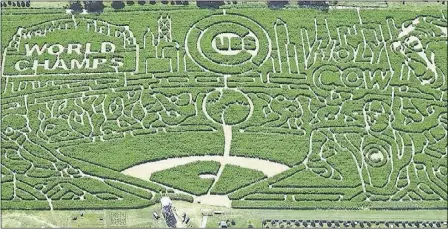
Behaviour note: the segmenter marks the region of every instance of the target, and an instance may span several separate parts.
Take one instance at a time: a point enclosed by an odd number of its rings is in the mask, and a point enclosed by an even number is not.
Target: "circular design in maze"
[[[365,160],[370,166],[375,167],[380,167],[386,164],[388,160],[387,157],[387,151],[382,146],[374,144],[370,144],[364,147],[364,154]]]
[[[2,59],[1,130],[2,208],[44,210],[139,208],[160,203],[160,192],[174,200],[239,208],[307,209],[311,207],[326,209],[433,209],[446,208],[447,178],[446,152],[448,118],[447,114],[446,19],[438,11],[420,16],[406,9],[395,22],[390,11],[361,22],[368,15],[353,17],[353,11],[328,14],[290,10],[221,9],[223,13],[197,9],[135,12],[138,23],[123,22],[120,11],[87,18],[45,15],[29,21],[21,20],[30,16],[18,13],[4,15],[12,24],[6,27],[2,40],[9,40]],[[113,226],[124,216],[118,215]]]
[[[225,74],[240,74],[255,69],[265,62],[271,51],[271,42],[267,33],[258,23],[248,18],[238,15],[225,14],[227,15],[214,15],[203,19],[191,27],[187,34],[185,47],[189,57],[205,70]]]
[[[235,125],[243,122],[250,118],[252,112],[252,108],[250,99],[244,94],[240,90],[224,89],[217,89],[206,96],[204,100],[205,106],[204,112],[205,112],[207,116],[215,122],[226,125]]]

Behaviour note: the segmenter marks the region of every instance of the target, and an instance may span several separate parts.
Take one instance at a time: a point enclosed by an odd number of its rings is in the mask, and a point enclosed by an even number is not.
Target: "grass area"
[[[249,185],[258,181],[266,177],[261,171],[254,170],[241,167],[233,165],[226,165],[224,169],[220,178],[211,191],[211,194],[218,194],[220,195],[227,194],[242,187]]]
[[[404,4],[401,2],[389,2],[388,4],[388,8],[391,9],[401,9],[405,8],[411,10],[419,10],[431,8],[434,9],[434,8],[439,9],[444,7],[445,6],[441,3],[437,2],[407,2]]]
[[[269,134],[241,133],[234,131],[232,142],[232,156],[254,157],[273,161],[292,166],[304,160],[308,151],[309,143],[309,136],[305,137],[293,135]],[[279,143],[283,147],[277,147]],[[258,144],[250,144],[254,142]],[[271,144],[275,142],[278,144]]]
[[[216,227],[220,221],[235,220],[236,224],[233,228],[246,228],[250,222],[256,227],[260,227],[262,223],[262,220],[270,219],[303,220],[361,220],[380,220],[384,221],[401,220],[418,221],[416,220],[427,221],[447,221],[447,211],[347,211],[335,211],[323,210],[319,211],[313,210],[295,211],[297,210],[283,210],[279,211],[273,210],[231,210],[228,214],[209,217],[207,223],[207,228]]]
[[[216,175],[220,167],[220,163],[213,161],[199,161],[190,163],[154,173],[151,177],[151,180],[186,192],[191,193],[195,195],[202,195],[206,194],[214,182],[214,178],[201,178],[200,175]]]
[[[119,171],[144,162],[160,160],[172,157],[190,156],[197,155],[217,155],[222,154],[224,148],[223,133],[220,132],[216,133],[196,133],[193,135],[190,133],[179,133],[144,135],[124,138],[112,141],[91,143],[67,147],[61,149],[61,153],[99,165]],[[112,158],[110,155],[114,155]]]
[[[256,227],[260,227],[263,219],[291,219],[314,220],[318,219],[323,220],[410,220],[433,221],[447,221],[447,211],[337,211],[319,211],[271,210],[253,210],[229,209],[222,207],[207,206],[194,203],[190,203],[174,201],[174,205],[177,213],[180,217],[184,211],[190,218],[190,227],[199,228],[202,218],[201,211],[222,211],[223,215],[216,215],[208,217],[207,222],[207,228],[216,228],[219,222],[223,220],[231,219],[235,220],[236,225],[231,227],[246,228],[249,221]],[[160,216],[160,205],[156,205],[151,207],[142,209],[122,210],[93,210],[83,211],[84,216],[80,218],[80,211],[2,211],[2,228],[21,227],[30,227],[39,228],[43,226],[48,227],[54,226],[79,228],[80,227],[132,227],[134,228],[147,227],[167,228],[163,219],[156,220],[152,217],[152,213],[157,212]],[[120,224],[118,218],[126,218],[125,224]],[[79,216],[76,221],[71,219],[75,216]]]
[[[151,228],[167,228],[166,224],[163,218],[155,220],[152,214],[155,212],[159,215],[161,215],[160,205],[155,205],[148,208],[127,210],[84,210],[82,218],[80,215],[81,211],[2,211],[2,228],[21,227],[29,227],[33,228],[48,227],[81,228],[104,227],[109,228],[114,227]],[[178,214],[185,212],[191,217],[190,225],[193,227],[199,227],[199,223],[201,218],[200,211],[196,208],[187,207],[188,204],[184,202],[178,202],[174,201],[175,205],[178,210]],[[78,217],[77,220],[73,220],[74,215]]]
[[[68,2],[64,1],[56,2],[48,2],[32,1],[31,5],[32,7],[41,8],[60,8],[68,6]]]

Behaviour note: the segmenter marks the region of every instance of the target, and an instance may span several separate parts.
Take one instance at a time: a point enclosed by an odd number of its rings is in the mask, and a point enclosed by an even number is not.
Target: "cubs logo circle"
[[[238,15],[227,14],[225,15],[213,15],[199,21],[190,28],[187,34],[185,44],[187,55],[197,64],[203,69],[218,73],[227,74],[241,74],[256,69],[265,62],[271,51],[271,42],[267,33],[259,24],[249,18]]]

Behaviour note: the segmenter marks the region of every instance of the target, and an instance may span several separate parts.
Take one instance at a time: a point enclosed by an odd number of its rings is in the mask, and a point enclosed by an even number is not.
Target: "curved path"
[[[267,160],[263,160],[255,158],[249,158],[234,156],[225,157],[221,156],[192,156],[190,157],[172,158],[159,161],[151,162],[146,163],[135,166],[122,171],[122,173],[128,175],[146,180],[149,179],[152,173],[175,167],[180,165],[184,165],[192,162],[201,161],[216,161],[222,163],[235,165],[246,168],[262,171],[266,176],[271,177],[282,172],[286,171],[289,167],[283,164],[272,162]]]

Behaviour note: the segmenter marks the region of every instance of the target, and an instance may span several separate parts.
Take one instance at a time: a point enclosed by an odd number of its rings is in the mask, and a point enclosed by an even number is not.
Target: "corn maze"
[[[32,9],[33,17],[2,9],[1,142],[1,209],[61,210],[69,209],[140,208],[156,204],[167,189],[172,198],[191,202],[203,196],[225,196],[234,208],[318,209],[447,209],[447,73],[447,11],[442,6],[440,10],[413,11],[336,9],[327,13],[316,10],[222,9],[217,10],[183,9],[162,11],[106,12],[100,15],[68,15],[64,13],[39,13]]]

